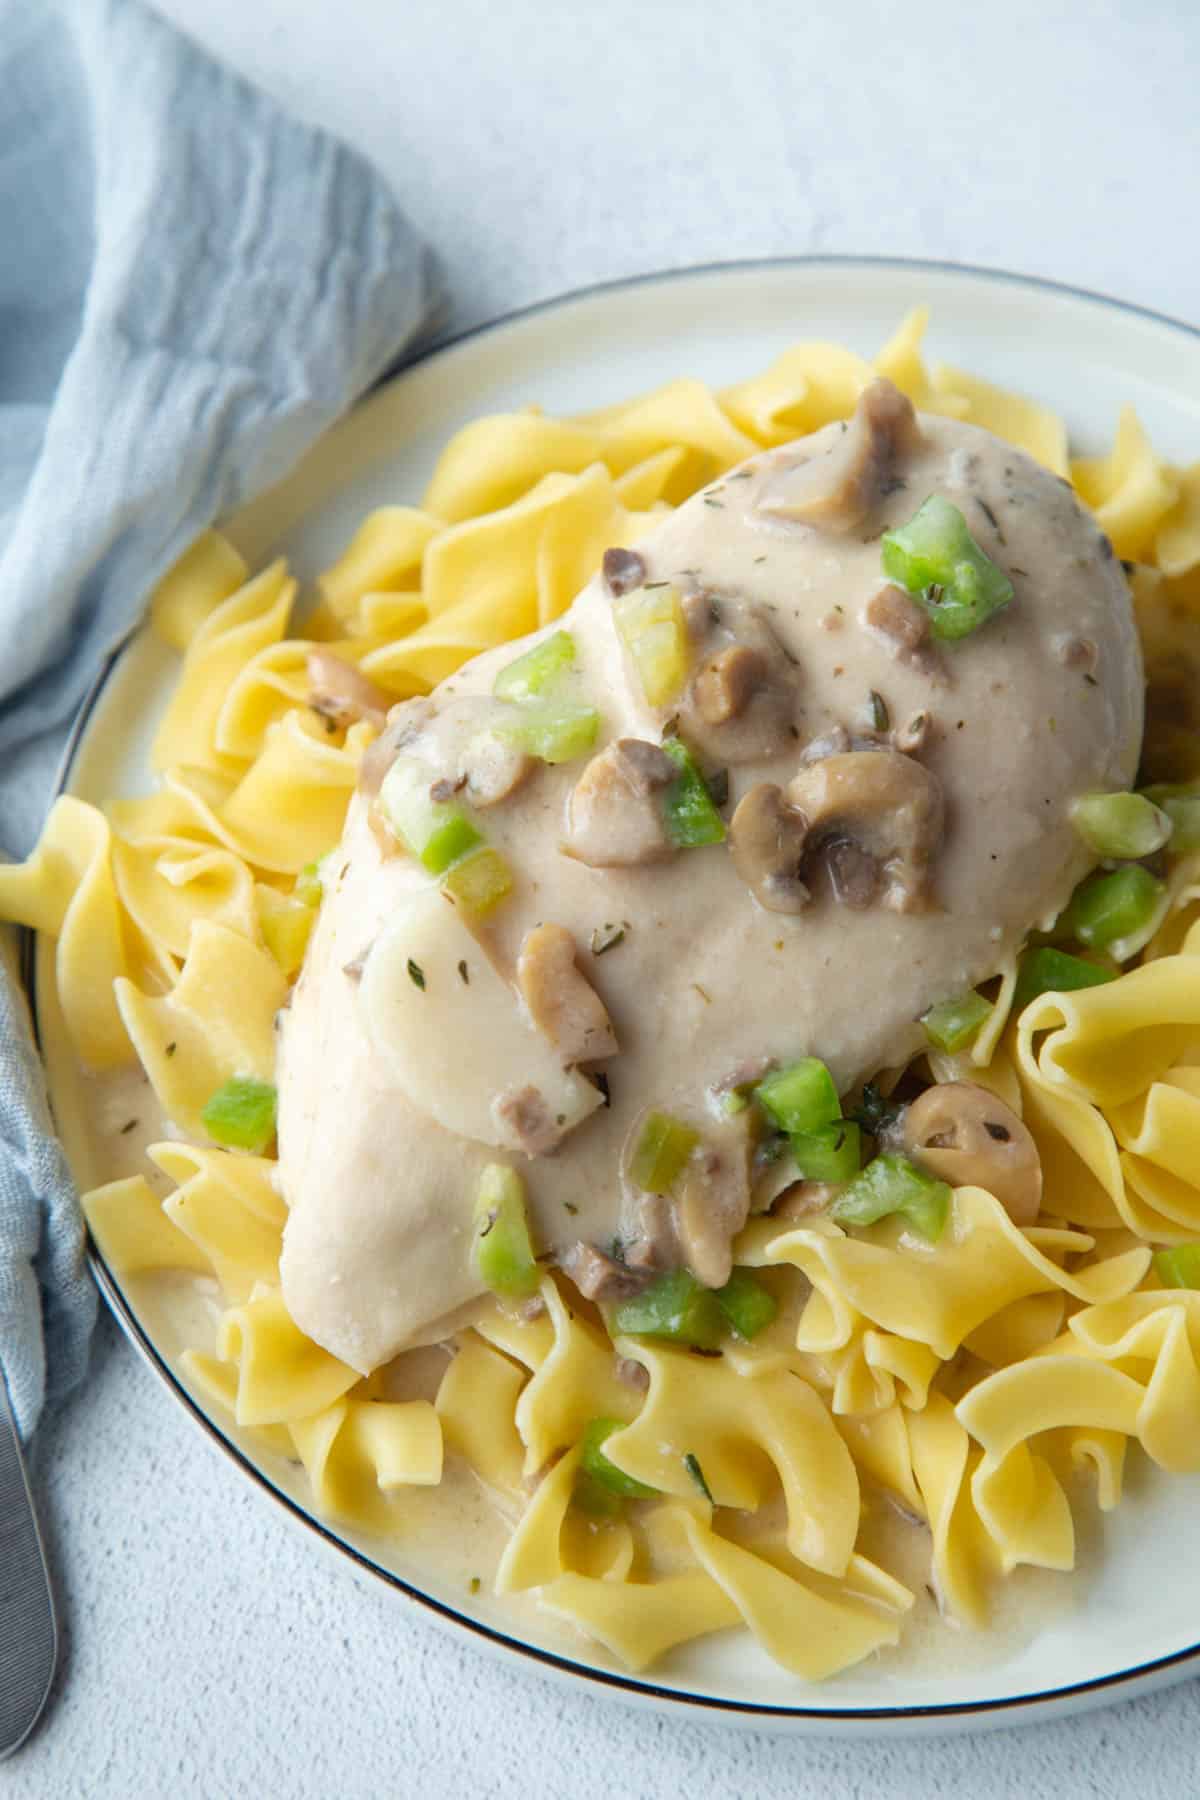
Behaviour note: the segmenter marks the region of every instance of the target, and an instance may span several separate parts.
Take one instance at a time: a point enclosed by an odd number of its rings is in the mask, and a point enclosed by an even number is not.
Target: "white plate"
[[[538,403],[555,413],[591,409],[686,372],[718,385],[746,376],[798,338],[832,338],[870,356],[912,305],[931,304],[930,354],[1047,401],[1065,414],[1075,446],[1106,447],[1121,404],[1134,402],[1160,451],[1183,462],[1200,454],[1200,334],[1146,312],[1049,284],[941,265],[830,259],[710,268],[604,287],[535,308],[435,350],[398,375],[328,434],[287,482],[225,525],[253,566],[282,550],[305,578],[333,559],[365,512],[382,502],[417,501],[440,449],[455,428],[481,413]],[[1072,1577],[1020,1572],[1005,1607],[1010,1623],[993,1642],[939,1630],[816,1687],[804,1685],[771,1663],[746,1634],[722,1634],[679,1651],[647,1679],[632,1678],[525,1602],[517,1607],[467,1595],[467,1574],[490,1529],[482,1504],[456,1566],[433,1569],[411,1550],[345,1535],[312,1519],[292,1469],[237,1440],[223,1418],[210,1419],[171,1366],[183,1344],[177,1311],[152,1285],[120,1284],[97,1259],[97,1276],[122,1325],[178,1398],[230,1457],[323,1539],[448,1620],[516,1657],[612,1692],[731,1719],[819,1732],[946,1730],[1076,1709],[1200,1671],[1196,1569],[1200,1564],[1200,1478],[1160,1477],[1136,1454],[1124,1504],[1109,1518],[1079,1508],[1080,1567]],[[68,790],[91,800],[148,786],[146,745],[174,663],[144,633],[135,638],[93,696],[69,759]],[[76,1174],[88,1183],[90,1151],[52,994],[42,980],[40,1019],[56,1107]]]

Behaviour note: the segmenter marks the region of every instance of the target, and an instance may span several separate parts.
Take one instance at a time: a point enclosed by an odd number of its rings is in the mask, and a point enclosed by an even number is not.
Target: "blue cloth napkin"
[[[430,316],[432,288],[428,258],[376,173],[343,147],[299,125],[132,0],[0,0],[0,844],[10,856],[25,855],[39,831],[66,730],[103,656],[133,625],[153,584],[204,526],[282,476],[323,428],[384,370]],[[23,1436],[31,1433],[43,1405],[82,1378],[96,1301],[83,1261],[80,1210],[50,1122],[23,1001],[0,963],[0,1364]]]

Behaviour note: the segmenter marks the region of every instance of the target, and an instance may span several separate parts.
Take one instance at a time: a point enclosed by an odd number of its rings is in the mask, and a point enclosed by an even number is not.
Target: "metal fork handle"
[[[33,1730],[48,1700],[58,1657],[58,1631],[50,1577],[4,1377],[0,1369],[0,1760],[17,1750]]]

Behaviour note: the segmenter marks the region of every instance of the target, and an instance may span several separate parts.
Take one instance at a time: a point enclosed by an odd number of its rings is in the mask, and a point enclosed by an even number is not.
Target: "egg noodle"
[[[1111,984],[1036,1000],[1010,1019],[1013,973],[971,1054],[928,1054],[934,1080],[981,1080],[1023,1114],[1042,1156],[1046,1201],[1037,1225],[1021,1230],[982,1188],[960,1188],[936,1247],[881,1224],[849,1233],[826,1219],[750,1221],[733,1259],[758,1271],[780,1306],[774,1325],[705,1358],[662,1343],[608,1338],[598,1311],[549,1270],[533,1317],[489,1303],[455,1341],[435,1400],[389,1400],[386,1370],[365,1379],[301,1334],[284,1309],[278,1267],[285,1213],[269,1159],[215,1148],[200,1122],[206,1100],[232,1075],[274,1079],[274,1018],[301,963],[314,910],[295,892],[298,873],[337,843],[370,726],[336,730],[307,706],[309,645],[326,644],[398,699],[426,692],[469,658],[560,616],[612,546],[631,546],[668,509],[749,455],[848,416],[873,373],[887,374],[921,409],[984,425],[1072,482],[1133,572],[1139,610],[1200,612],[1200,470],[1166,466],[1127,409],[1108,457],[1070,461],[1063,422],[1044,407],[922,358],[923,313],[912,314],[872,364],[833,344],[797,344],[764,372],[718,393],[690,378],[582,418],[555,420],[534,411],[477,420],[448,444],[420,507],[385,506],[365,519],[290,636],[298,588],[281,559],[253,577],[229,541],[209,530],[161,583],[151,605],[151,626],[183,656],[153,747],[158,789],[99,809],[62,796],[26,864],[0,869],[0,915],[54,939],[58,1001],[80,1065],[98,1073],[140,1063],[177,1135],[149,1147],[149,1167],[84,1196],[92,1238],[117,1275],[182,1269],[217,1285],[223,1302],[214,1337],[181,1356],[186,1383],[264,1448],[303,1465],[318,1514],[372,1534],[403,1533],[405,1487],[440,1483],[445,1453],[469,1463],[512,1526],[494,1581],[501,1594],[524,1590],[636,1670],[698,1635],[744,1625],[783,1667],[812,1681],[898,1641],[915,1594],[869,1554],[866,1497],[885,1494],[927,1528],[928,1578],[946,1615],[982,1626],[995,1583],[1019,1566],[1073,1567],[1072,1470],[1089,1474],[1101,1509],[1118,1505],[1130,1440],[1164,1470],[1200,1470],[1200,1292],[1160,1286],[1151,1249],[1200,1238],[1200,855],[1173,859],[1154,923]],[[585,1427],[597,1419],[621,1422],[604,1455],[660,1495],[594,1518],[572,1504]],[[634,1358],[650,1376],[645,1392],[618,1378],[617,1357]]]

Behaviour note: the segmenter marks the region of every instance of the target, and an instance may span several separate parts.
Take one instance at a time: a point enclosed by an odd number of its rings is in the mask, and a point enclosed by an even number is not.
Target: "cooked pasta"
[[[60,797],[27,864],[0,870],[0,913],[54,940],[57,994],[79,1065],[99,1075],[140,1063],[175,1134],[83,1200],[97,1250],[121,1279],[180,1271],[218,1296],[215,1330],[181,1359],[186,1382],[261,1448],[303,1466],[315,1511],[368,1534],[404,1533],[406,1489],[440,1482],[444,1456],[471,1467],[508,1523],[495,1589],[526,1593],[634,1670],[697,1637],[742,1626],[798,1679],[814,1682],[900,1641],[917,1594],[864,1551],[862,1524],[874,1496],[887,1496],[923,1531],[926,1575],[951,1618],[983,1627],[994,1588],[1022,1563],[1066,1570],[1075,1564],[1071,1471],[1089,1474],[1102,1509],[1117,1506],[1132,1445],[1166,1471],[1200,1468],[1200,1292],[1165,1287],[1151,1253],[1200,1239],[1200,882],[1195,854],[1171,859],[1156,912],[1108,984],[1016,1003],[1017,963],[1008,964],[972,1050],[926,1052],[934,1081],[974,1080],[1002,1097],[1033,1133],[1045,1180],[1040,1220],[1022,1225],[982,1186],[958,1185],[943,1237],[924,1245],[889,1221],[858,1229],[825,1218],[752,1218],[734,1249],[737,1266],[757,1270],[779,1309],[771,1329],[706,1357],[607,1327],[561,1272],[545,1272],[533,1308],[480,1303],[454,1336],[436,1394],[395,1399],[394,1368],[366,1376],[303,1335],[284,1307],[278,1270],[285,1211],[269,1144],[220,1149],[206,1135],[206,1107],[230,1081],[272,1082],[276,1031],[316,910],[312,866],[335,845],[373,726],[313,710],[306,657],[322,644],[396,700],[425,693],[469,659],[558,618],[612,546],[631,547],[662,514],[751,454],[847,417],[872,375],[883,372],[922,409],[983,425],[1073,483],[1122,557],[1148,565],[1155,603],[1193,608],[1200,560],[1200,471],[1164,464],[1127,408],[1109,456],[1069,459],[1063,422],[1047,408],[951,367],[925,365],[918,312],[870,363],[838,345],[805,343],[721,393],[688,379],[573,421],[531,411],[475,421],[445,448],[421,505],[387,505],[365,519],[304,610],[282,559],[253,577],[225,538],[207,531],[158,588],[149,623],[183,660],[154,741],[155,792],[100,809]],[[587,1433],[598,1420],[625,1500],[586,1511]]]

